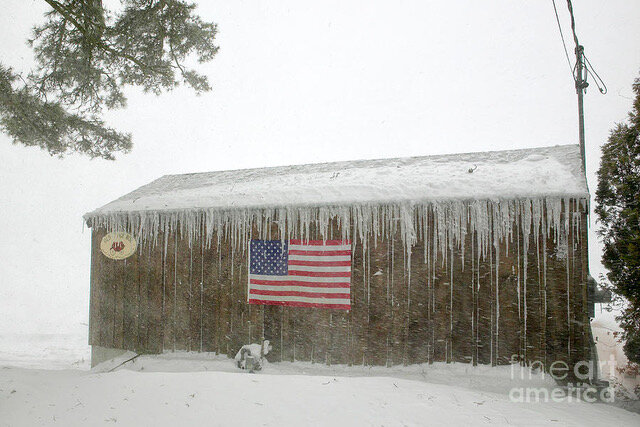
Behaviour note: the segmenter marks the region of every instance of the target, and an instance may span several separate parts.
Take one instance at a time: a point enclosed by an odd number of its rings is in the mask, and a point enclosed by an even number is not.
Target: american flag
[[[290,240],[286,241],[276,240],[251,240],[250,247],[248,302],[252,304],[262,304],[350,310],[351,246],[350,241],[334,240]]]

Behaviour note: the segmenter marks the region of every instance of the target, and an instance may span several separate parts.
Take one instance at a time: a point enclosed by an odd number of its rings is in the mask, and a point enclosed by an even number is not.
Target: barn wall
[[[122,262],[101,255],[99,244],[106,231],[94,228],[92,238],[90,345],[131,350],[141,353],[156,353],[181,350],[215,352],[233,357],[241,345],[267,338],[275,348],[269,356],[272,361],[300,360],[331,364],[396,365],[439,361],[481,364],[506,364],[515,357],[528,363],[538,361],[547,366],[556,359],[574,363],[588,358],[589,351],[586,300],[587,252],[587,226],[585,213],[581,213],[579,236],[571,226],[566,247],[541,233],[537,238],[531,233],[527,249],[517,226],[512,239],[490,247],[486,255],[479,253],[473,232],[467,234],[464,249],[440,251],[433,239],[419,240],[408,257],[399,236],[374,243],[371,237],[366,250],[359,240],[354,244],[352,270],[352,310],[348,312],[294,307],[247,305],[247,254],[233,252],[227,240],[209,247],[196,239],[190,247],[187,239],[177,234],[159,236],[157,245],[139,245],[137,252]],[[579,209],[572,201],[570,211]]]

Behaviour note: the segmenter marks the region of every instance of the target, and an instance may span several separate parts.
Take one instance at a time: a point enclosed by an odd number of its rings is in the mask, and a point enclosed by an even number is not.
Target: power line
[[[587,73],[590,74],[593,78],[599,90],[602,94],[606,94],[608,91],[606,85],[601,77],[600,77],[591,64],[586,55],[582,54],[585,60],[585,68],[587,69]]]
[[[552,0],[552,2],[558,27],[561,37],[564,50],[567,61],[572,78],[575,82],[574,68],[571,63],[563,34],[562,28],[560,23],[556,5],[554,0]]]

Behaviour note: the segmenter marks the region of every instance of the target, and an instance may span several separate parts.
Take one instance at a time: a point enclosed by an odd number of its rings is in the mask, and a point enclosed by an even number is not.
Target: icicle
[[[477,366],[477,355],[476,351],[477,349],[476,345],[477,343],[475,338],[476,322],[476,301],[476,292],[474,280],[475,276],[474,274],[475,270],[475,261],[473,240],[473,236],[471,236],[472,243],[471,244],[471,280],[472,300],[471,323],[471,336],[473,345],[472,350],[472,362],[473,366]]]
[[[367,323],[369,323],[370,319],[370,305],[371,295],[370,291],[371,265],[371,251],[367,251],[367,264],[366,277],[367,307]]]
[[[495,247],[496,254],[495,271],[496,307],[496,314],[495,331],[496,335],[495,346],[495,357],[496,363],[498,363],[499,351],[499,330],[500,310],[499,287],[499,276],[500,254],[500,249],[498,244]]]
[[[519,328],[520,334],[521,334],[519,342],[519,352],[521,352],[523,345],[523,341],[521,325],[522,325],[521,288],[521,270],[520,249],[521,251],[520,242],[520,229],[518,226],[516,231],[517,237],[517,243],[516,248],[517,254],[516,258],[517,262],[517,301]]]
[[[571,350],[572,324],[571,320],[570,297],[570,263],[571,257],[569,251],[573,249],[573,242],[569,242],[569,219],[570,215],[569,200],[565,198],[564,202],[565,212],[565,236],[567,250],[566,257],[566,285],[567,307],[567,327],[568,335],[567,340],[568,352],[568,356],[571,360]]]
[[[450,265],[450,281],[449,285],[450,287],[450,302],[449,300],[450,316],[449,323],[450,323],[448,344],[449,342],[449,354],[447,358],[449,363],[453,361],[453,332],[454,334],[453,327],[453,287],[454,289],[453,282],[453,262],[454,264],[453,248],[451,248]]]
[[[495,366],[494,355],[495,328],[494,302],[493,298],[490,301],[491,306],[490,319],[490,364]],[[493,292],[494,273],[493,266],[493,252],[491,247],[488,249],[489,253],[489,269],[490,281],[489,285],[490,289],[490,292]]]
[[[411,255],[419,235],[423,240],[425,253],[424,262],[429,264],[430,280],[438,262],[445,267],[455,250],[459,249],[463,269],[467,234],[472,233],[477,257],[487,259],[492,249],[504,244],[507,251],[516,233],[522,236],[522,276],[518,282],[527,285],[528,246],[532,235],[537,243],[541,233],[545,243],[550,237],[556,245],[558,258],[563,259],[568,249],[568,235],[571,231],[579,240],[583,210],[588,215],[588,200],[553,197],[513,200],[421,201],[381,204],[361,204],[349,206],[301,206],[224,209],[192,209],[159,211],[97,212],[86,215],[85,220],[90,227],[110,231],[127,231],[135,236],[141,246],[145,244],[157,246],[159,236],[178,236],[187,240],[190,248],[197,241],[203,240],[208,249],[215,244],[219,250],[223,241],[239,256],[245,256],[251,238],[272,240],[272,230],[277,229],[279,239],[299,238],[305,240],[313,238],[329,239],[337,225],[340,239],[352,241],[355,249],[361,243],[363,253],[368,253],[369,238],[376,248],[380,240],[393,240],[397,235],[407,261],[407,271],[411,274]],[[525,318],[527,310],[523,307],[522,312]]]

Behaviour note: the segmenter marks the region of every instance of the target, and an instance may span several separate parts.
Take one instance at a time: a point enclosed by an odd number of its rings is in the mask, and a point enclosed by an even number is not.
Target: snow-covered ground
[[[519,369],[476,367],[460,364],[442,364],[387,368],[374,368],[314,365],[309,363],[287,363],[267,364],[261,373],[251,374],[236,370],[233,360],[214,355],[181,353],[140,357],[112,372],[107,372],[116,364],[105,364],[88,371],[88,348],[82,339],[69,336],[4,337],[0,338],[0,425],[62,425],[66,426],[106,424],[127,425],[409,425],[590,425],[640,425],[640,415],[603,403],[578,402],[564,398],[559,401],[519,403],[510,399],[511,389],[523,387],[552,390],[555,386],[549,377],[530,376]]]
[[[83,333],[70,334],[0,334],[0,367],[7,366],[40,369],[90,369],[90,348],[87,343],[87,335]]]

